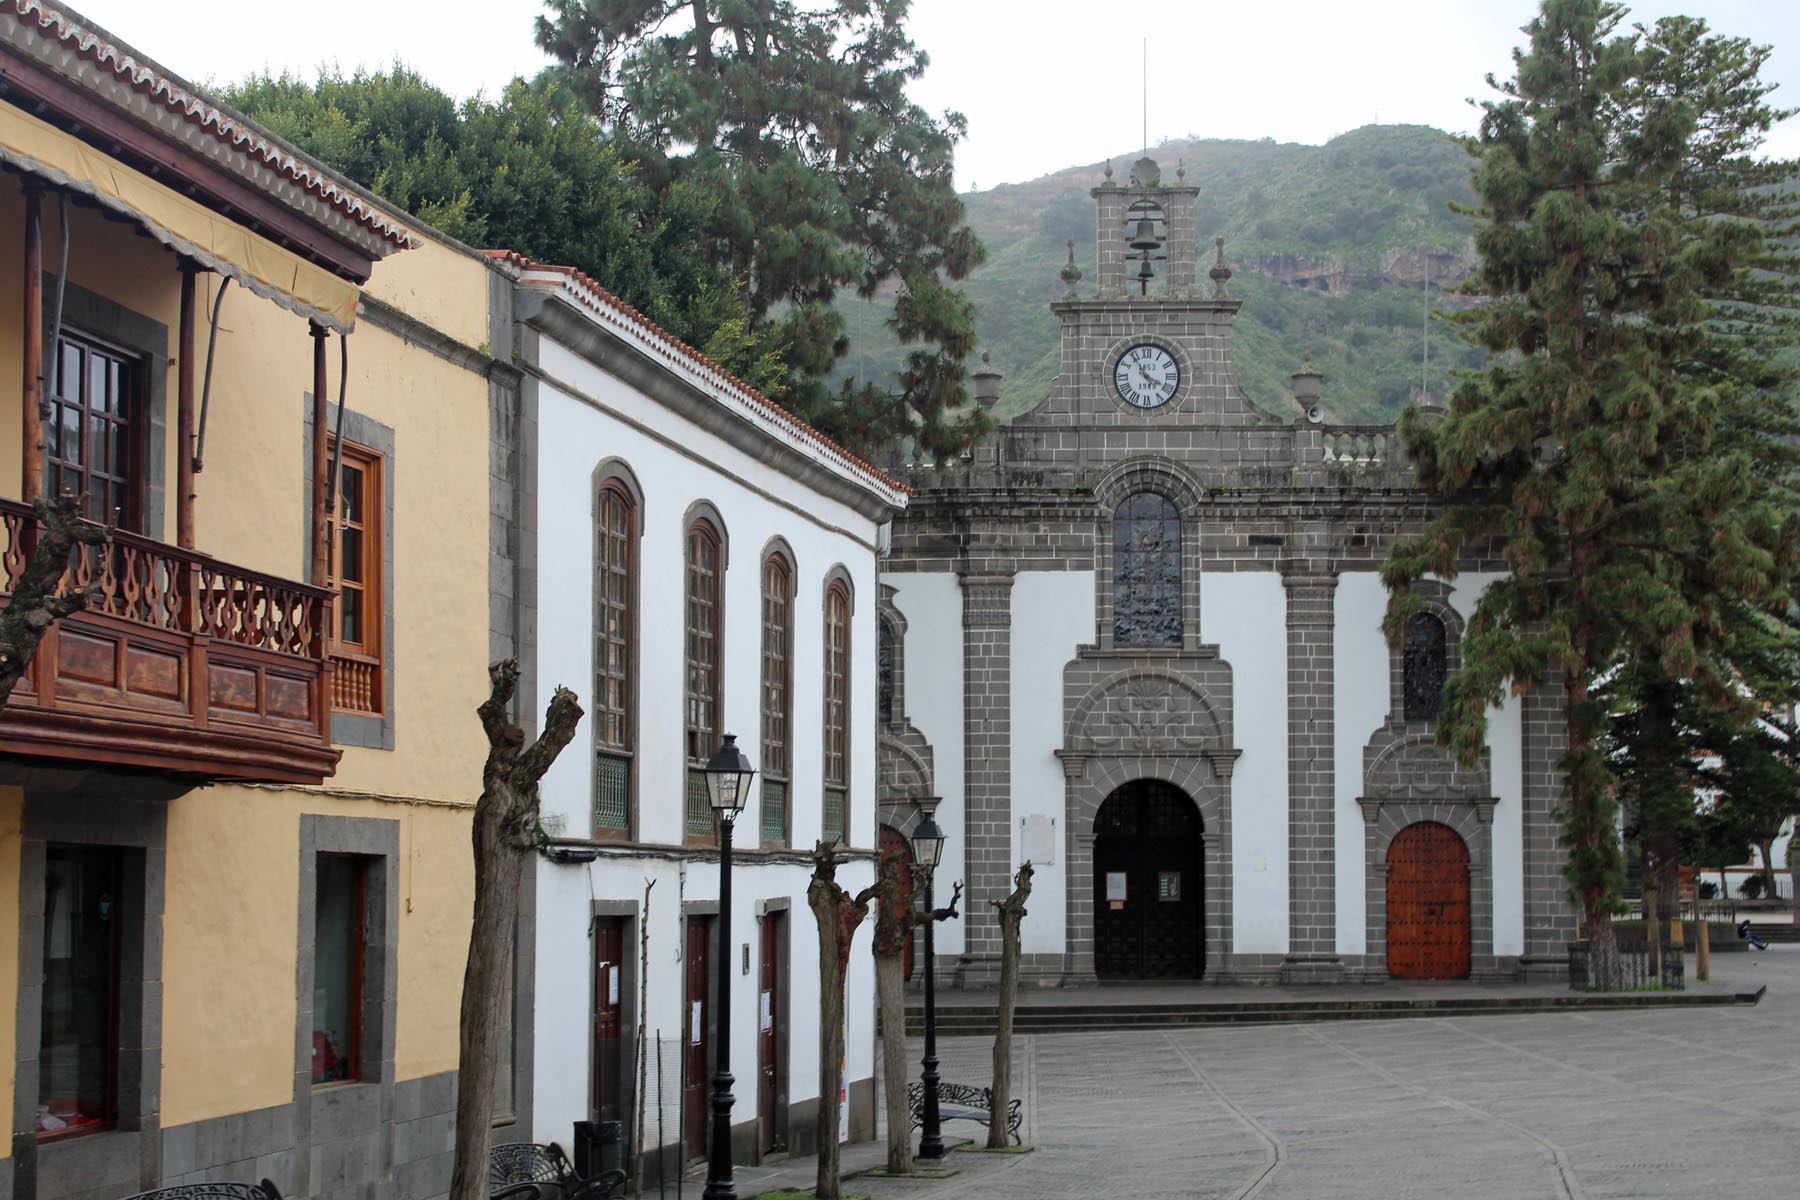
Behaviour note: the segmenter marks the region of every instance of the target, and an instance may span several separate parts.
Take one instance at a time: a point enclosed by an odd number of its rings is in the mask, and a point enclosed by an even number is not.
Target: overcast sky
[[[910,29],[933,63],[912,94],[929,111],[960,110],[969,120],[969,138],[958,150],[958,186],[984,188],[1139,149],[1144,137],[1144,40],[1149,38],[1148,131],[1150,141],[1188,135],[1317,143],[1366,123],[1417,123],[1463,132],[1475,123],[1467,98],[1486,96],[1485,74],[1510,75],[1510,52],[1536,0],[1260,0],[1200,4],[1192,0],[914,0]],[[230,81],[260,67],[312,74],[321,64],[382,66],[401,59],[453,94],[496,93],[509,79],[545,65],[531,35],[537,0],[79,0],[77,10],[171,69],[195,81]],[[1644,0],[1632,6],[1633,21],[1682,12],[1707,18],[1715,30],[1775,46],[1764,77],[1781,85],[1776,101],[1800,107],[1800,0]],[[1778,126],[1765,149],[1781,157],[1800,157],[1800,117]]]

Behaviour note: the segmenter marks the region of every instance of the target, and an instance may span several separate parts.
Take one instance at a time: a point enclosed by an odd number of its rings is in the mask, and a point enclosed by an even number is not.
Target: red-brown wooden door
[[[890,826],[882,825],[879,830],[879,852],[884,856],[896,852],[900,858],[898,906],[903,912],[913,904],[913,882],[911,849],[906,838]],[[910,982],[914,969],[914,933],[910,928],[906,931],[903,952],[903,977]]]
[[[709,985],[714,918],[710,916],[690,916],[687,920],[685,1004],[683,1013],[685,1048],[683,1074],[683,1096],[686,1151],[690,1158],[704,1157],[707,1148],[711,989]]]
[[[622,918],[596,918],[594,935],[593,1066],[591,1103],[597,1119],[603,1121],[624,1120],[627,1091],[623,1053],[624,1023],[624,1004],[623,956],[625,943],[625,924]]]
[[[1461,838],[1446,825],[1422,821],[1402,829],[1389,846],[1386,898],[1388,971],[1392,977],[1410,979],[1460,979],[1469,976],[1471,956],[1469,851]]]
[[[758,1095],[759,1149],[764,1155],[774,1150],[776,1137],[783,1131],[779,1116],[780,1099],[786,1091],[785,1066],[779,1055],[778,1027],[782,1019],[781,1003],[786,912],[772,911],[762,917],[758,996]]]

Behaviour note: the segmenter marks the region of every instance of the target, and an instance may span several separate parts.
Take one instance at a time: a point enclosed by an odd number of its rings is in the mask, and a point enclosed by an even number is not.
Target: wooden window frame
[[[844,810],[841,837],[849,845],[851,830],[849,806],[851,674],[850,670],[852,605],[849,587],[843,579],[831,579],[825,590],[823,620],[824,651],[822,724],[823,740],[822,776],[824,791],[842,791]]]
[[[690,521],[684,533],[684,705],[685,749],[689,775],[702,768],[720,741],[722,708],[724,539],[718,528],[707,517]],[[716,820],[708,834],[695,829],[686,808],[692,803],[684,798],[682,821],[685,841],[712,845],[717,839]],[[691,777],[683,795],[693,792],[695,786]]]
[[[793,766],[793,677],[795,573],[792,563],[778,551],[765,557],[762,568],[761,737],[762,776],[764,785],[775,782],[788,790],[779,842],[758,824],[766,844],[787,845],[791,828]]]
[[[348,642],[340,637],[342,602],[333,603],[329,650],[334,666],[332,705],[335,712],[378,718],[386,715],[386,686],[383,644],[388,581],[384,572],[386,503],[385,488],[386,456],[380,451],[346,439],[342,443],[341,468],[355,468],[363,479],[362,520],[355,527],[362,533],[361,581],[351,585],[362,594],[362,641]],[[335,487],[341,494],[332,515],[327,585],[342,591],[346,588],[341,573],[343,533],[347,527],[341,493],[343,484],[341,470]],[[327,435],[328,452],[335,462],[339,447],[335,435]],[[355,687],[349,682],[353,674],[366,677],[367,688]],[[366,689],[368,707],[356,704]]]
[[[596,802],[592,832],[596,839],[629,840],[635,831],[637,778],[635,747],[637,728],[638,632],[638,554],[639,512],[637,498],[622,478],[608,477],[597,488],[595,513],[594,640],[595,709],[593,718]],[[625,827],[602,826],[598,819],[599,757],[624,759],[627,774]],[[622,598],[613,605],[608,587],[610,578],[622,579]],[[608,636],[608,611],[619,609],[618,638]],[[612,647],[619,646],[620,667],[616,673],[610,669]],[[614,511],[623,516],[617,531],[610,518]],[[617,690],[617,704],[610,702],[609,694]],[[616,726],[617,738],[613,737],[608,726]]]
[[[50,384],[46,398],[50,403],[50,417],[46,420],[43,488],[47,497],[60,494],[60,472],[68,461],[52,453],[63,407],[74,407],[78,412],[84,462],[75,467],[83,477],[82,497],[90,499],[92,471],[89,425],[92,408],[87,395],[88,370],[83,369],[76,394],[73,398],[66,396],[62,376],[64,347],[78,348],[85,357],[95,353],[118,365],[121,393],[130,411],[118,423],[126,427],[125,457],[127,473],[106,475],[102,478],[123,482],[125,497],[124,511],[93,520],[110,521],[129,531],[155,536],[160,532],[144,529],[145,491],[148,473],[146,428],[149,418],[148,363],[145,354],[85,330],[65,326],[60,332],[49,366]],[[82,515],[94,517],[85,504]]]

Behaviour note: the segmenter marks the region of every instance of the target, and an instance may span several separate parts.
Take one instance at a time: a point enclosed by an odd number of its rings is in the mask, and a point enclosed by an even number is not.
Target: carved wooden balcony
[[[218,562],[209,556],[118,530],[108,547],[76,547],[65,584],[99,589],[86,610],[55,623],[41,644],[30,670],[0,711],[0,756],[141,769],[207,781],[320,782],[333,774],[340,753],[330,745],[331,676],[323,635],[331,591]],[[27,505],[0,499],[0,604],[7,600],[35,544],[39,526]]]

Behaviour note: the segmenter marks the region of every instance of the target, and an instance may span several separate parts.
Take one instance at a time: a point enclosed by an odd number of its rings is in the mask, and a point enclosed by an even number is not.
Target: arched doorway
[[[1164,979],[1199,978],[1204,964],[1203,850],[1201,819],[1194,803],[1182,790],[1156,780],[1138,780],[1120,787],[1103,802],[1095,818],[1094,862],[1094,960],[1096,976],[1105,979]]]
[[[897,853],[900,858],[899,885],[899,905],[902,911],[913,904],[912,852],[909,841],[893,827],[884,824],[879,827],[879,854]],[[911,981],[914,967],[914,950],[913,931],[909,928],[905,935],[903,954],[903,973],[906,980]]]
[[[1438,822],[1419,822],[1403,828],[1389,844],[1386,892],[1387,949],[1388,970],[1391,977],[1409,979],[1466,979],[1471,963],[1470,858],[1467,846],[1454,830]]]

